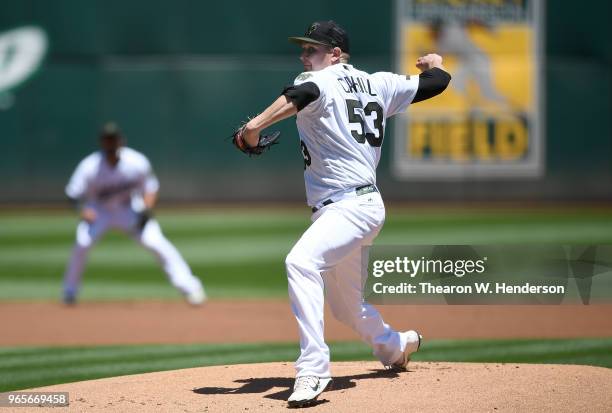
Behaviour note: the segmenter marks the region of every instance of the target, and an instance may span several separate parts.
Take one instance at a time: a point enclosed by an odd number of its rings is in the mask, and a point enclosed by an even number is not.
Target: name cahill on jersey
[[[378,96],[373,90],[369,79],[364,79],[361,77],[345,76],[337,79],[341,86],[343,90],[347,93],[366,93],[371,96]]]

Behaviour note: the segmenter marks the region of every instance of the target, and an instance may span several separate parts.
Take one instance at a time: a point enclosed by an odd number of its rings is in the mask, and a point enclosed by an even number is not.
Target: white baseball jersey
[[[120,147],[119,152],[119,162],[113,167],[106,160],[104,154],[100,151],[94,152],[81,161],[70,179],[65,191],[70,198],[77,199],[83,199],[87,205],[104,209],[111,210],[130,206],[135,210],[140,210],[144,207],[142,197],[143,192],[157,192],[159,188],[159,183],[152,170],[149,160],[142,153],[127,147]]]
[[[412,101],[417,92],[419,81],[418,75],[407,76],[386,72],[370,74],[359,70],[348,64],[339,63],[318,71],[304,72],[295,79],[294,86],[310,81],[316,84],[320,92],[319,97],[297,113],[297,128],[300,136],[305,165],[304,174],[308,206],[316,206],[336,193],[350,188],[376,183],[376,170],[380,157],[380,153],[387,118],[405,110]]]

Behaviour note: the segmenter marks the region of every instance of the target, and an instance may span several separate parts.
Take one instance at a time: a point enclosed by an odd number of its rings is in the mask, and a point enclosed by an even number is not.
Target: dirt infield
[[[333,363],[333,381],[330,389],[322,394],[317,405],[308,409],[308,412],[466,412],[580,412],[609,411],[612,407],[612,370],[598,367],[564,365],[497,364],[414,362],[407,373],[395,374],[381,369],[379,364],[372,362]],[[288,362],[259,364],[220,366],[133,375],[43,387],[35,390],[70,392],[70,408],[56,408],[51,411],[129,412],[263,412],[286,411],[286,400],[293,382],[293,366]],[[52,410],[36,408],[37,412]],[[25,412],[21,407],[13,412]]]
[[[592,366],[415,362],[408,373],[397,374],[384,371],[377,362],[332,363],[333,387],[322,395],[321,402],[307,411],[346,412],[377,411],[381,412],[422,411],[484,412],[545,411],[571,412],[612,411],[612,370]],[[0,303],[1,345],[77,345],[159,343],[234,343],[273,341],[297,341],[297,329],[287,301],[279,300],[255,301],[214,301],[197,309],[180,302],[124,302],[84,303],[71,308],[55,303],[31,302]],[[293,363],[267,363],[262,364],[219,366],[151,373],[48,386],[37,390],[70,392],[71,407],[51,411],[124,412],[168,412],[285,411],[294,373]],[[612,336],[612,306],[385,306],[380,309],[386,320],[399,329],[417,328],[428,338],[598,337]],[[356,334],[338,322],[326,311],[327,340],[356,340]],[[15,412],[52,410],[41,408],[27,409],[17,408]]]
[[[124,302],[84,303],[69,308],[58,303],[28,302],[0,303],[0,323],[2,330],[0,345],[78,345],[161,343],[237,343],[271,341],[298,341],[296,324],[287,301],[281,300],[253,301],[227,301],[217,300],[197,309],[180,302]],[[612,305],[593,305],[589,306],[383,306],[379,308],[386,321],[398,329],[418,329],[426,338],[518,338],[605,337],[612,336]],[[356,340],[356,334],[333,318],[330,313],[326,312],[326,339],[331,340]]]

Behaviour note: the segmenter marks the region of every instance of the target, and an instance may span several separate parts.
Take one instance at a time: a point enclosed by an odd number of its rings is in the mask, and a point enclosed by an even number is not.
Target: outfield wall
[[[4,154],[0,169],[4,183],[0,203],[62,201],[65,182],[80,159],[95,148],[97,130],[105,120],[114,119],[122,125],[130,145],[148,154],[162,183],[162,201],[303,200],[302,162],[294,122],[286,121],[280,127],[284,140],[262,159],[248,159],[233,149],[226,138],[241,119],[263,109],[301,69],[296,47],[285,40],[288,35],[301,34],[311,21],[331,17],[345,26],[351,35],[353,64],[369,71],[395,69],[395,54],[395,2],[311,1],[307,6],[281,1],[254,2],[230,0],[215,8],[208,2],[191,0],[140,2],[56,0],[11,0],[4,2],[0,16],[0,33],[24,25],[37,25],[47,32],[49,49],[38,72],[23,84],[0,92],[0,140]],[[612,11],[611,5],[589,0],[581,3],[579,20],[574,3],[561,2],[545,9],[542,30],[545,47],[543,63],[545,170],[540,178],[518,179],[514,178],[440,181],[400,181],[392,175],[390,157],[393,121],[389,127],[378,179],[387,200],[484,200],[506,199],[612,200],[612,46],[604,40],[612,37],[612,29],[606,20]]]

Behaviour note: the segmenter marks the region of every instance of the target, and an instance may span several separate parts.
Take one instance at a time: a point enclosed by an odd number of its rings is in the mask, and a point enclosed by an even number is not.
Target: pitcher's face
[[[334,54],[333,49],[327,46],[310,43],[304,43],[301,45],[302,51],[300,58],[304,66],[305,71],[317,71],[325,68],[333,64],[332,58]]]

